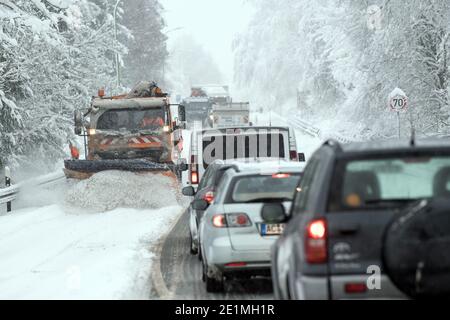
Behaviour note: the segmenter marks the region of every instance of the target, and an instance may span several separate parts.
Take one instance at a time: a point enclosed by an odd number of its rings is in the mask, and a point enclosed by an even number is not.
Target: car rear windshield
[[[293,173],[286,173],[282,174],[264,175],[239,177],[234,180],[230,189],[229,196],[226,202],[229,203],[244,203],[276,201],[292,201],[297,186],[301,176],[299,173],[291,174]]]
[[[128,109],[124,110],[111,110],[107,111],[101,115],[97,123],[97,130],[116,130],[118,131],[122,129],[131,130],[153,130],[161,128],[164,124],[165,115],[163,108],[151,108],[153,109],[139,110],[132,110]]]
[[[247,159],[250,158],[286,158],[284,134],[280,133],[274,134],[270,133],[260,134],[244,134],[246,133],[238,135],[225,135],[206,137],[203,141],[203,165],[205,169],[213,162],[217,160]]]
[[[413,201],[435,197],[450,198],[450,156],[409,156],[396,158],[359,160],[349,161],[339,161],[331,189],[331,195],[329,207],[329,212],[341,211],[398,207]]]

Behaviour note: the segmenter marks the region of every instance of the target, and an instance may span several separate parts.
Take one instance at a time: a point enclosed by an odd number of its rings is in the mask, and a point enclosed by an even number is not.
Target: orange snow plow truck
[[[88,109],[81,111],[75,111],[75,134],[83,137],[86,159],[79,160],[80,151],[70,142],[72,159],[66,160],[64,172],[68,178],[85,179],[100,171],[115,170],[150,173],[159,173],[173,177],[179,177],[187,168],[180,157],[182,149],[182,130],[185,126],[185,111],[183,105],[171,105],[168,98],[154,82],[141,82],[128,94],[120,96],[105,97],[104,90],[100,89],[98,97],[94,97]],[[178,107],[177,116],[173,116],[171,107]]]

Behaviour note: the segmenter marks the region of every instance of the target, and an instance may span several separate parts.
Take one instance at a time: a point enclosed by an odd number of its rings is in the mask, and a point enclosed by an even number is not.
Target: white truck
[[[249,126],[250,107],[248,102],[243,102],[235,103],[231,102],[226,104],[215,104],[213,105],[209,115],[209,123],[212,128],[222,128],[238,126]]]
[[[244,161],[247,159],[258,159],[262,161],[276,161],[281,160],[299,162],[305,162],[305,155],[302,153],[298,153],[296,139],[294,130],[288,127],[272,127],[268,126],[258,127],[243,126],[243,127],[207,129],[200,131],[193,131],[191,135],[189,150],[187,180],[184,174],[183,186],[191,185],[196,189],[200,181],[209,165],[216,160],[237,160]]]

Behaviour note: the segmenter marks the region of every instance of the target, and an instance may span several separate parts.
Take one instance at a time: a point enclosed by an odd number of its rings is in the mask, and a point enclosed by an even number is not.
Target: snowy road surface
[[[135,197],[138,208],[140,200],[142,207],[149,207],[153,209],[142,209],[121,208],[136,191],[129,185],[123,190],[115,183],[111,189],[104,184],[107,180],[116,181],[124,178],[123,173],[108,173],[96,179],[70,186],[60,185],[56,189],[36,192],[42,199],[46,193],[61,195],[66,194],[66,199],[55,200],[55,204],[17,210],[9,215],[0,216],[0,299],[148,299],[150,294],[150,276],[153,254],[152,249],[160,236],[164,234],[182,210],[167,189],[149,185]],[[90,192],[101,192],[103,196],[95,206],[89,209]],[[128,173],[130,184],[148,183],[147,178]],[[73,191],[83,189],[86,193],[81,195],[85,202],[80,202],[80,208],[73,205],[76,201]],[[166,203],[159,193],[165,193]],[[159,199],[149,201],[145,199],[154,197]],[[114,195],[115,201],[107,200]]]
[[[63,181],[44,189],[37,187],[21,189],[21,199],[13,204],[15,210],[12,214],[0,216],[0,299],[141,299],[156,298],[199,299],[272,299],[271,279],[258,279],[245,282],[233,282],[228,285],[224,294],[207,294],[201,278],[201,265],[196,256],[189,255],[189,233],[186,213],[181,216],[183,210],[173,182],[165,177],[152,175],[140,175],[124,172],[102,172],[83,182]],[[306,152],[307,159],[320,144],[320,140],[297,132],[298,152]],[[281,121],[277,125],[287,125]],[[158,241],[164,236],[164,242]]]
[[[238,300],[261,299],[273,299],[272,284],[271,279],[253,279],[246,281],[233,281],[226,284],[225,292],[220,294],[206,293],[205,284],[201,281],[202,267],[198,257],[190,254],[190,246],[188,214],[185,212],[173,227],[160,246],[158,270],[153,269],[153,276],[157,275],[163,283],[159,283],[159,287],[155,287],[152,291],[152,298],[157,299],[185,299],[189,300],[208,299],[225,299]],[[298,131],[296,133],[299,152],[305,152],[308,159],[320,144],[320,139],[313,138]],[[280,121],[276,125],[287,125]]]
[[[205,286],[201,279],[201,264],[197,256],[191,255],[189,251],[189,230],[188,215],[186,211],[173,228],[163,244],[160,257],[160,270],[153,270],[154,274],[161,272],[161,275],[169,294],[165,295],[161,294],[159,288],[152,289],[152,298],[157,299],[204,300],[226,299],[228,300],[273,299],[271,280],[269,278],[261,279],[254,279],[246,281],[231,281],[226,283],[225,292],[217,294],[207,293]]]

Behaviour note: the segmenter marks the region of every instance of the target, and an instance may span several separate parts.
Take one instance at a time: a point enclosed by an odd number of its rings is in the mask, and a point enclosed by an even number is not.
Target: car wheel
[[[216,293],[223,292],[224,288],[224,285],[223,276],[220,281],[215,278],[212,278],[208,277],[208,268],[205,262],[202,263],[203,274],[202,279],[205,283],[206,287],[206,291],[209,293]]]
[[[290,263],[290,265],[287,277],[287,286],[288,300],[298,300],[298,298],[296,292],[296,275],[294,270],[298,270],[295,264],[295,257]]]
[[[199,261],[203,261],[202,250],[198,250],[198,259]],[[201,242],[200,241],[200,236],[198,242],[199,240],[199,247]]]
[[[290,284],[291,280],[290,282],[290,276],[288,275],[286,279],[286,300],[292,300],[291,289]]]
[[[394,219],[386,229],[383,241],[383,264],[388,275],[397,288],[410,297],[417,299],[450,298],[450,257],[447,250],[450,245],[450,221],[448,217],[448,209],[450,205],[450,199],[438,199],[419,201],[404,209]]]
[[[279,286],[279,282],[277,264],[277,257],[275,253],[275,256],[273,260],[271,271],[272,281],[273,286],[274,298],[276,300],[281,300],[282,298],[281,291]]]
[[[224,282],[222,277],[222,280],[218,280],[213,278],[209,278],[206,274],[206,291],[210,293],[219,293],[224,291]]]
[[[190,252],[193,256],[194,255],[198,254],[199,251],[198,248],[195,247],[192,235],[190,232]]]

